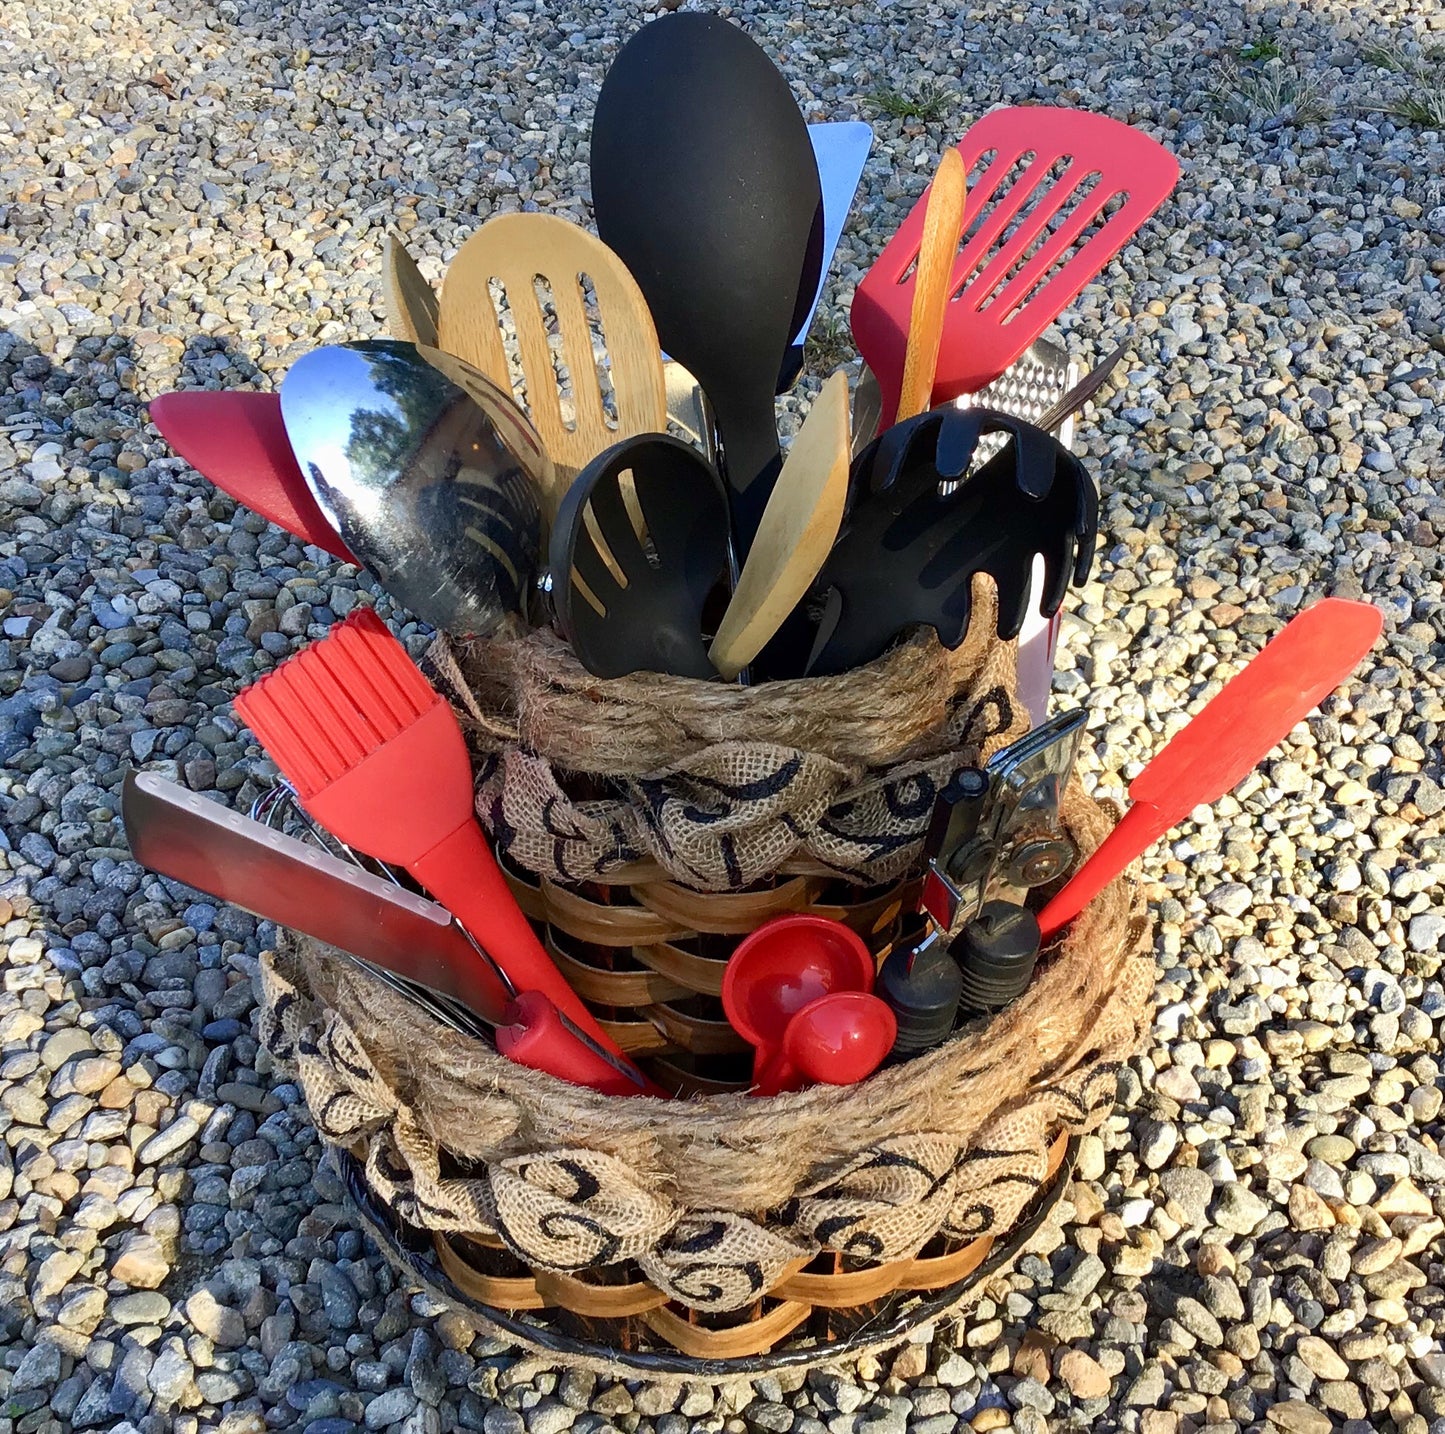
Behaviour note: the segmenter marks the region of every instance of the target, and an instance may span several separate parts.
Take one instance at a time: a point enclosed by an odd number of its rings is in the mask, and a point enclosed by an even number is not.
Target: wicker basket
[[[513,870],[507,876],[521,908],[543,930],[546,947],[574,989],[598,1011],[603,1029],[664,1088],[686,1096],[747,1089],[753,1051],[728,1024],[719,999],[727,960],[738,939],[775,915],[806,911],[845,923],[863,937],[876,956],[885,953],[901,914],[914,903],[918,882],[894,882],[880,890],[857,893],[824,876],[788,875],[766,890],[737,893],[700,893],[677,885],[654,866],[635,873],[632,885],[595,884],[583,891]]]
[[[790,1307],[784,1318],[790,1333],[763,1349],[769,1330],[760,1319],[729,1330],[713,1331],[684,1316],[666,1326],[667,1340],[658,1340],[658,1321],[647,1316],[591,1315],[561,1303],[565,1291],[539,1280],[538,1288],[550,1305],[524,1298],[519,1306],[500,1301],[493,1282],[453,1256],[449,1241],[402,1221],[367,1182],[363,1164],[347,1152],[333,1153],[360,1221],[392,1265],[439,1300],[468,1315],[479,1328],[547,1360],[617,1376],[719,1383],[752,1379],[771,1372],[845,1362],[925,1338],[943,1321],[960,1322],[973,1302],[1031,1248],[1067,1189],[1079,1142],[1074,1139],[1051,1150],[1049,1177],[1004,1237],[985,1236],[962,1247],[947,1262],[958,1278],[941,1287],[923,1288],[924,1279],[857,1307],[831,1307],[826,1300],[813,1304],[805,1315]],[[942,1275],[945,1264],[913,1261],[920,1274]]]
[[[319,1132],[341,1155],[393,1257],[527,1344],[585,1362],[604,1350],[699,1378],[766,1360],[823,1361],[876,1336],[886,1344],[967,1298],[976,1271],[1017,1246],[1016,1234],[1056,1185],[1070,1138],[1102,1121],[1146,1020],[1154,978],[1142,902],[1132,881],[1115,882],[1042,958],[1030,988],[1005,1011],[960,1030],[946,1045],[852,1087],[818,1087],[765,1100],[740,1093],[746,1070],[717,1000],[723,966],[736,940],[775,913],[807,909],[849,922],[881,957],[914,899],[918,848],[934,790],[962,760],[980,760],[1027,726],[1012,697],[1008,656],[991,636],[946,654],[930,638],[831,683],[806,736],[814,751],[791,744],[811,683],[747,689],[661,678],[602,683],[583,674],[554,640],[438,655],[476,748],[479,810],[494,835],[518,897],[565,971],[621,1044],[693,1099],[666,1102],[603,1096],[508,1063],[483,1043],[448,1029],[341,955],[298,940],[263,961],[263,1033],[275,1057],[295,1063]],[[793,846],[776,847],[776,804],[703,811],[699,834],[665,816],[671,803],[697,815],[699,782],[718,765],[825,776],[783,823]],[[1098,845],[1117,816],[1071,786],[1062,819],[1083,853]],[[701,842],[727,825],[725,858],[748,869],[748,887],[704,890],[677,875],[723,869]],[[936,716],[888,745],[876,694],[899,687],[910,712],[933,702]],[[649,749],[674,740],[674,761],[630,780],[615,732]],[[860,841],[859,820],[888,822],[876,843]],[[718,744],[730,727],[748,740]]]

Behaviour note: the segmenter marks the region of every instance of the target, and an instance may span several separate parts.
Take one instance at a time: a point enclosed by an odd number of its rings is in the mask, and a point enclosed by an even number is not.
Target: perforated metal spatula
[[[954,263],[931,399],[936,403],[984,388],[1007,368],[1123,247],[1174,187],[1180,171],[1176,159],[1148,135],[1104,115],[1041,106],[1002,109],[985,115],[957,145],[970,175],[961,249]],[[930,197],[926,190],[856,291],[850,320],[859,351],[878,379],[883,395],[882,428],[893,422],[905,363],[916,266]]]
[[[1380,635],[1383,614],[1371,604],[1328,598],[1299,614],[1180,731],[1167,743],[1129,787],[1131,807],[1110,835],[1040,913],[1039,923],[1044,940],[1059,931],[1136,858],[1198,806],[1210,804],[1235,787],[1282,739],[1352,672]]]

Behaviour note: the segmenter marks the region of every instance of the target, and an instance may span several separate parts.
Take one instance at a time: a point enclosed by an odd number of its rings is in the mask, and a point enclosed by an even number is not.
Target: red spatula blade
[[[1144,133],[1105,116],[1050,107],[1020,107],[994,111],[973,126],[957,147],[971,173],[980,165],[983,171],[970,184],[964,222],[965,239],[952,273],[950,301],[934,380],[933,403],[980,390],[1000,375],[1127,243],[1178,182],[1179,166],[1173,155]],[[856,291],[850,317],[859,350],[878,378],[884,397],[882,428],[892,424],[905,356],[914,276],[929,196],[925,192]]]
[[[150,417],[174,451],[218,487],[254,511],[309,544],[320,547],[343,561],[357,562],[315,500],[296,461],[286,435],[277,393],[191,391],[169,393],[150,401]]]
[[[1382,632],[1382,613],[1370,604],[1327,598],[1297,616],[1160,751],[1130,786],[1131,807],[1121,823],[1039,915],[1045,938],[1059,930],[1145,850],[1198,806],[1212,803],[1239,783],[1307,715],[1352,672]]]

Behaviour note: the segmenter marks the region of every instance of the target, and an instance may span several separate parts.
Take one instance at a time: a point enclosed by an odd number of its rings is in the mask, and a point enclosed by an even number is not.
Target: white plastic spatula
[[[1210,804],[1236,786],[1284,737],[1351,673],[1379,636],[1383,614],[1369,603],[1327,598],[1298,615],[1156,755],[1130,786],[1131,806],[1116,828],[1040,913],[1039,924],[1045,941],[1069,922],[1135,859],[1198,806]]]

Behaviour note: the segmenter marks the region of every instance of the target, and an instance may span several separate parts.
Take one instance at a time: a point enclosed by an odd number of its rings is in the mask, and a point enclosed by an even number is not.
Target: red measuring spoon
[[[173,450],[215,485],[279,527],[345,561],[358,563],[315,500],[294,457],[282,419],[278,393],[186,391],[164,394],[149,402],[150,417]]]
[[[970,178],[963,222],[964,241],[953,266],[930,404],[980,390],[1006,370],[1122,248],[1173,189],[1180,172],[1176,158],[1143,132],[1103,115],[1044,106],[997,109],[974,124],[957,147],[970,174],[991,154],[977,179]],[[930,194],[926,190],[856,290],[849,318],[858,349],[878,379],[883,399],[880,431],[894,423],[905,362],[917,265]]]
[[[781,1049],[755,1079],[755,1095],[766,1096],[819,1083],[848,1086],[872,1075],[892,1050],[898,1033],[895,1013],[881,999],[864,991],[837,991],[813,1001],[794,1014],[785,1027]]]
[[[871,991],[876,971],[875,961],[862,937],[837,921],[810,914],[794,914],[777,917],[755,930],[739,944],[725,968],[721,996],[729,1022],[755,1049],[755,1079],[782,1053],[785,1033],[792,1018],[816,1000],[841,991]]]
[[[1131,807],[1116,828],[1040,913],[1039,924],[1044,941],[1063,927],[1136,858],[1198,806],[1212,803],[1239,783],[1296,725],[1351,673],[1380,635],[1382,612],[1368,603],[1327,598],[1298,615],[1154,757],[1130,786]]]

